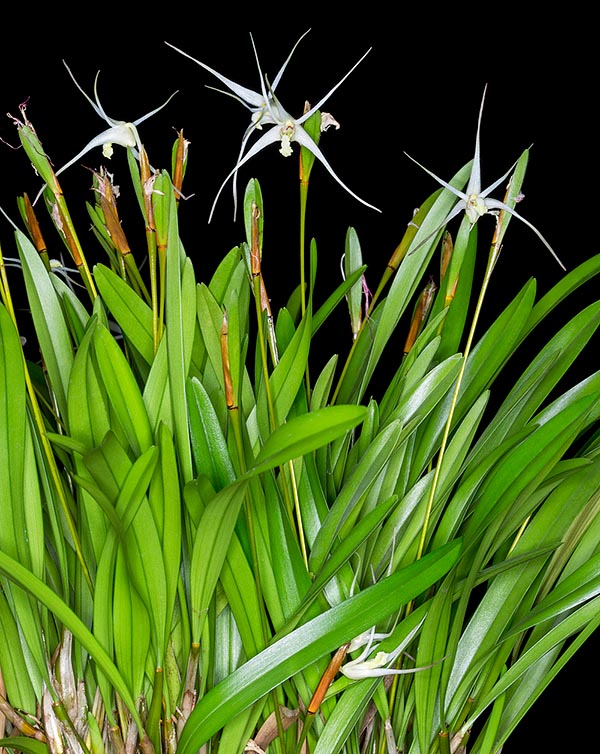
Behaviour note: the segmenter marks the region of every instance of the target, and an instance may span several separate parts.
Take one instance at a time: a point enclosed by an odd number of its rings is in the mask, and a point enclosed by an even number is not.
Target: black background
[[[339,281],[339,262],[348,225],[356,228],[373,289],[417,206],[438,186],[404,155],[405,151],[446,180],[471,158],[483,85],[488,85],[481,135],[482,184],[487,186],[506,171],[525,148],[533,144],[519,211],[543,233],[569,270],[598,251],[597,63],[585,31],[589,23],[574,6],[560,16],[527,15],[525,8],[513,9],[514,17],[491,13],[487,6],[453,8],[447,19],[418,6],[389,17],[362,7],[364,18],[352,13],[350,27],[304,22],[301,14],[287,16],[287,7],[255,9],[248,23],[232,28],[230,18],[208,21],[177,7],[142,23],[119,6],[64,18],[50,17],[4,31],[1,59],[0,112],[17,116],[20,103],[28,101],[27,114],[57,169],[106,127],[73,84],[61,61],[66,60],[83,89],[91,95],[95,73],[101,68],[98,90],[104,110],[115,119],[133,120],[161,104],[177,88],[179,92],[166,108],[138,128],[153,166],[170,168],[170,153],[176,130],[182,129],[190,144],[190,161],[183,191],[193,195],[179,208],[185,252],[195,260],[197,279],[206,280],[224,253],[244,239],[241,215],[234,223],[230,184],[223,192],[211,224],[206,223],[215,193],[235,162],[249,113],[237,102],[204,86],[221,86],[207,72],[163,44],[166,40],[241,84],[257,90],[259,79],[248,33],[252,31],[264,73],[273,78],[300,34],[313,27],[294,55],[276,93],[290,114],[300,116],[305,100],[314,103],[332,87],[370,46],[373,50],[323,107],[341,123],[341,129],[324,133],[320,144],[333,169],[350,188],[383,211],[379,214],[353,200],[317,163],[311,178],[307,235],[317,237],[320,279],[325,292]],[[595,729],[596,699],[590,695],[590,678],[598,675],[599,641],[594,639],[573,659],[526,718],[504,749],[504,754],[561,750],[600,752]],[[297,159],[283,159],[273,144],[240,171],[239,196],[251,176],[259,179],[265,202],[265,235],[263,269],[275,307],[283,305],[297,280],[297,237],[298,215]],[[560,278],[562,270],[529,228],[514,220],[507,235],[484,315],[491,319],[532,275],[543,292]],[[125,194],[130,188],[124,150],[117,147],[109,164],[97,148],[59,178],[90,261],[103,256],[91,234],[83,204],[90,196],[90,168],[106,164]],[[17,221],[15,197],[25,192],[35,196],[40,185],[23,152],[9,147],[19,142],[11,118],[0,120],[0,206]],[[127,214],[124,195],[121,220],[131,243],[144,243],[136,207]],[[11,226],[0,216],[0,239],[5,257],[15,256]],[[582,376],[598,368],[594,353],[578,366]],[[485,217],[479,222],[481,242],[493,232],[493,221]],[[584,296],[598,297],[592,285],[577,298],[578,309]]]

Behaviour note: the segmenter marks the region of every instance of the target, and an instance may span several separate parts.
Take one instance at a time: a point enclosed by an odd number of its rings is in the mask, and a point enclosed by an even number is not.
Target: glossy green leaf
[[[296,629],[264,650],[226,678],[206,695],[193,710],[182,732],[178,748],[179,754],[189,754],[196,751],[230,719],[280,683],[327,653],[335,649],[389,615],[443,576],[456,560],[460,550],[460,542],[454,542],[376,584]]]
[[[257,474],[296,458],[300,457],[328,443],[357,426],[364,418],[367,412],[363,406],[332,406],[294,417],[270,434],[260,451],[250,473]]]
[[[222,490],[208,503],[199,522],[190,562],[191,585],[192,638],[195,643],[199,641],[208,608],[218,581],[246,490],[247,482],[237,481]]]
[[[23,754],[48,754],[49,750],[48,745],[39,740],[24,736],[12,736],[9,738],[0,739],[0,747],[4,747],[14,749],[17,751],[23,752]]]
[[[77,640],[89,653],[108,678],[114,689],[119,695],[131,714],[139,730],[144,730],[136,706],[127,686],[110,658],[97,640],[77,615],[71,610],[67,604],[42,582],[15,560],[0,551],[0,572],[12,581],[25,589],[36,599],[43,603],[72,633]]]
[[[22,232],[17,230],[15,234],[23,271],[29,304],[32,314],[37,340],[42,353],[52,389],[62,416],[66,416],[67,403],[66,399],[73,360],[73,350],[67,325],[58,297],[49,274],[40,257],[30,241]]]
[[[108,308],[119,325],[128,341],[134,346],[148,364],[152,363],[154,352],[152,329],[152,310],[134,290],[120,277],[111,269],[102,264],[97,264],[94,269],[94,278],[100,293]]]
[[[151,429],[146,409],[138,386],[130,367],[118,345],[107,330],[99,325],[94,332],[94,347],[103,381],[111,407],[133,451],[139,455],[150,447],[153,441]]]

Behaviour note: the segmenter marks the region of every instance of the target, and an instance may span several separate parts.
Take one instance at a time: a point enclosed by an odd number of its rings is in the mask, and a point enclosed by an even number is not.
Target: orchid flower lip
[[[251,122],[243,136],[236,163],[221,185],[213,202],[209,217],[210,222],[220,195],[231,178],[233,184],[234,220],[237,212],[237,179],[239,168],[260,151],[272,143],[281,142],[280,152],[285,156],[292,154],[292,143],[297,142],[312,153],[344,190],[365,206],[380,212],[378,208],[359,197],[340,179],[331,167],[317,144],[303,128],[303,123],[320,108],[364,59],[371,49],[366,52],[334,87],[312,107],[298,118],[291,116],[281,104],[275,95],[275,91],[288,64],[298,45],[311,29],[308,29],[297,41],[275,77],[272,84],[262,70],[253,36],[250,34],[251,42],[260,79],[260,92],[251,90],[233,81],[201,61],[168,42],[164,42],[174,50],[193,61],[215,77],[231,91],[225,93],[241,102],[252,113]],[[249,140],[255,130],[262,130],[265,125],[271,127],[247,150]]]
[[[484,88],[480,106],[475,144],[475,150],[470,174],[465,191],[461,191],[454,187],[424,166],[405,151],[404,154],[458,199],[455,205],[441,223],[431,233],[408,252],[411,254],[433,237],[445,225],[462,211],[466,214],[472,227],[480,217],[486,214],[498,215],[502,211],[506,212],[521,221],[533,231],[551,253],[563,270],[567,270],[564,265],[546,239],[536,227],[513,209],[502,201],[488,197],[512,172],[517,164],[518,160],[498,179],[482,191],[481,186],[480,147],[480,134],[483,110],[487,88],[487,83]]]

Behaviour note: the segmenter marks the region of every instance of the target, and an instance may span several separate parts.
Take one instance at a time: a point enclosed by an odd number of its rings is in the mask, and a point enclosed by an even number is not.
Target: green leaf
[[[257,457],[255,464],[248,472],[254,475],[283,464],[288,461],[302,456],[328,443],[357,426],[365,418],[367,410],[364,406],[331,406],[291,418],[268,437]]]
[[[192,619],[192,641],[199,642],[209,606],[220,575],[243,500],[248,482],[243,480],[235,482],[222,490],[207,504],[199,523],[191,555],[190,570],[191,587],[190,592]]]
[[[8,738],[0,739],[0,747],[4,747],[18,751],[23,752],[23,754],[49,754],[49,749],[47,744],[39,740],[24,736],[12,736]]]
[[[216,490],[221,489],[234,481],[235,477],[234,469],[229,455],[228,446],[212,403],[202,383],[193,377],[187,384],[187,392],[191,439],[195,464],[196,474],[206,476]]]
[[[55,396],[61,416],[67,417],[67,402],[66,398],[73,360],[73,350],[68,329],[59,299],[49,274],[38,253],[29,240],[21,231],[17,230],[15,234],[36,335],[36,339],[42,353],[50,385]]]
[[[18,562],[0,551],[0,572],[10,580],[29,592],[32,596],[44,604],[73,635],[94,659],[98,666],[107,677],[129,711],[139,731],[143,731],[143,727],[134,701],[125,682],[111,659],[97,640],[74,611],[57,595],[45,584],[31,573]]]
[[[387,617],[401,606],[425,591],[448,571],[456,561],[460,551],[460,542],[456,541],[434,552],[329,610],[283,637],[252,658],[209,691],[196,705],[182,731],[178,747],[179,754],[193,754],[230,720],[269,691],[322,657]]]
[[[110,404],[127,439],[132,449],[136,454],[140,454],[149,448],[153,441],[152,432],[144,402],[136,381],[131,369],[120,348],[105,327],[97,326],[94,332],[94,347],[100,371],[107,393]]]
[[[0,505],[0,549],[16,557],[19,538],[16,533],[23,530],[23,522],[21,518],[24,493],[24,463],[26,443],[26,395],[24,361],[19,335],[7,310],[0,304],[0,487],[3,491],[4,504]]]
[[[193,267],[190,259],[184,257],[178,230],[177,208],[173,195],[173,189],[167,174],[162,174],[164,179],[162,190],[169,196],[169,202],[166,285],[166,324],[167,354],[171,408],[173,415],[175,443],[183,484],[192,478],[192,461],[188,430],[188,421],[185,391],[185,386],[191,358],[196,309],[196,297]]]
[[[94,278],[102,297],[122,331],[127,340],[132,344],[148,365],[152,364],[154,353],[152,326],[152,310],[135,291],[132,287],[128,284],[111,269],[102,264],[97,264],[94,268]]]

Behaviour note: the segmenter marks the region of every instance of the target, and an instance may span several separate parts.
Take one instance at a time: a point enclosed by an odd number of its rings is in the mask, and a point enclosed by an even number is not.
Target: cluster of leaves
[[[198,281],[179,226],[188,145],[179,133],[170,170],[152,171],[140,139],[126,147],[147,255],[145,278],[122,230],[110,176],[103,169],[94,174],[94,202],[87,205],[95,237],[107,259],[90,267],[57,178],[23,109],[18,135],[45,187],[42,201],[82,280],[75,288],[56,273],[34,208],[26,195],[18,199],[24,229],[15,228],[15,240],[40,359],[25,358],[4,260],[1,269],[0,344],[0,575],[0,745],[30,754],[135,752],[348,752],[497,752],[551,680],[600,623],[600,437],[600,372],[550,398],[600,323],[600,301],[583,308],[540,345],[522,374],[510,374],[511,357],[560,304],[600,271],[600,257],[589,259],[538,300],[535,281],[530,279],[477,341],[467,312],[480,309],[525,174],[527,151],[517,163],[499,213],[482,291],[473,293],[478,227],[464,220],[454,242],[443,228],[473,172],[470,162],[419,207],[370,300],[365,302],[361,245],[352,227],[346,237],[344,280],[314,307],[318,241],[298,245],[309,270],[282,309],[273,314],[262,273],[263,203],[259,183],[251,179],[244,195],[245,242],[226,253],[209,282]],[[310,347],[338,307],[348,307],[353,336],[344,355],[336,327],[331,329],[332,354],[316,374]],[[387,345],[401,337],[406,344],[394,366],[386,359],[386,387],[379,399],[367,395]],[[305,202],[315,152],[303,146],[300,158],[301,196]],[[501,373],[507,388],[496,412],[487,412],[490,389]],[[442,259],[436,287],[426,282],[441,241]],[[319,112],[302,123],[318,144]]]

